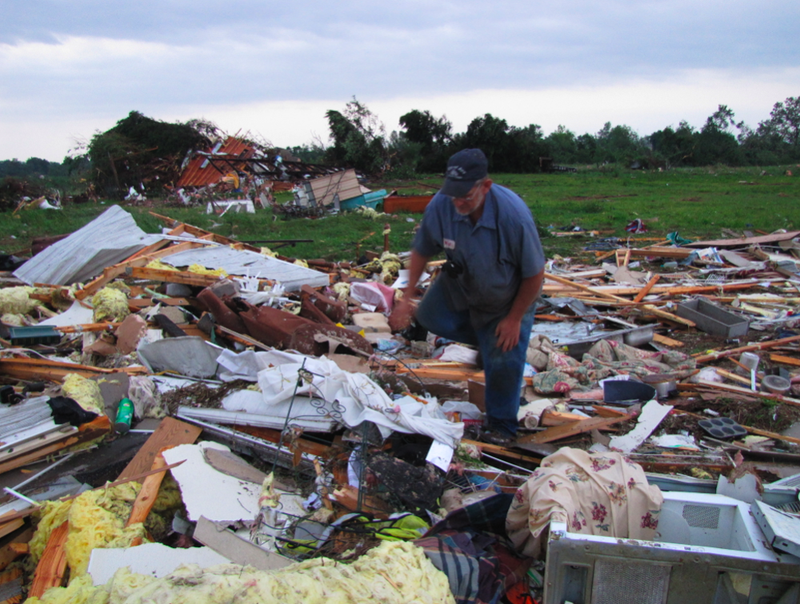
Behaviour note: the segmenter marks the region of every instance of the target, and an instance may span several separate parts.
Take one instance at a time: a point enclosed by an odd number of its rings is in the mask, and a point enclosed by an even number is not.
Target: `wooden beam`
[[[29,553],[28,543],[13,542],[0,548],[0,570],[4,570],[10,563],[20,556]],[[32,538],[33,534],[32,528],[23,532],[28,534],[28,539]]]
[[[800,407],[800,400],[776,394],[764,392],[755,392],[747,388],[743,388],[727,384],[722,384],[715,382],[701,380],[694,384],[678,384],[678,390],[684,390],[694,388],[698,386],[703,386],[709,389],[737,394],[780,402]]]
[[[633,301],[635,303],[641,302],[659,280],[660,278],[660,274],[655,274],[647,283],[636,296]]]
[[[552,427],[525,437],[519,438],[517,442],[526,443],[537,443],[535,444],[547,443],[590,431],[594,429],[601,429],[626,420],[631,419],[634,415],[625,415],[620,417],[604,418],[606,417],[595,417],[558,426]]]
[[[541,462],[541,458],[537,457],[532,457],[528,455],[515,452],[508,448],[498,445],[466,439],[462,439],[461,443],[475,446],[484,451],[490,452],[492,454],[518,460],[537,464]]]
[[[69,531],[69,523],[66,521],[52,531],[35,571],[32,584],[28,594],[28,598],[35,597],[40,598],[48,589],[61,585],[67,565],[65,546]]]
[[[778,363],[794,366],[800,367],[800,359],[783,355],[774,354],[770,354],[769,357],[771,361]]]
[[[211,286],[219,282],[223,278],[219,276],[199,274],[186,271],[156,269],[132,266],[125,269],[125,275],[132,278],[173,283],[180,283],[194,286],[203,287]]]
[[[215,242],[225,245],[235,246],[239,249],[244,249],[257,252],[260,252],[260,248],[231,239],[186,223],[182,223],[165,215],[161,215],[151,211],[150,214],[162,221],[169,226],[173,228],[181,228],[183,232],[188,233],[199,238],[207,238]]]
[[[34,381],[40,380],[61,382],[69,373],[76,373],[85,377],[91,377],[119,372],[124,372],[130,375],[145,375],[149,373],[144,366],[134,366],[122,368],[109,369],[44,359],[18,358],[0,359],[0,374],[4,374],[15,379]]]
[[[128,518],[125,525],[127,527],[137,523],[144,523],[152,508],[166,473],[165,467],[167,464],[161,451],[156,456],[151,469],[155,472],[143,480],[142,487],[135,500]]]
[[[176,419],[171,417],[164,417],[156,429],[121,473],[118,479],[122,479],[144,473],[152,468],[156,458],[163,449],[180,444],[191,444],[195,442],[202,432],[201,428]]]
[[[167,464],[162,454],[163,450],[157,454],[151,469],[152,473],[143,480],[141,488],[134,502],[128,519],[125,525],[126,528],[134,524],[145,522],[158,496],[159,490],[167,471]],[[142,544],[143,540],[139,535],[132,540],[130,546],[134,547]]]
[[[542,414],[540,420],[540,425],[549,427],[562,425],[568,423],[587,419],[585,416],[573,413],[555,411],[554,409],[546,409]]]
[[[428,367],[424,366],[411,368],[397,364],[395,370],[397,374],[410,374],[421,379],[430,379],[450,381],[473,381],[485,383],[485,375],[482,370],[461,368]],[[532,385],[533,377],[525,377],[522,382],[527,385]]]
[[[602,290],[576,283],[564,278],[553,275],[549,273],[545,273],[545,278],[550,279],[562,284],[584,291],[621,302],[629,302],[628,300]],[[689,320],[664,311],[651,304],[641,307],[658,317],[666,320],[684,325],[688,327],[696,327],[695,323]]]
[[[682,286],[660,285],[654,286],[650,293],[669,296],[690,294],[717,293],[724,291],[730,291],[746,289],[750,289],[757,286],[761,283],[780,283],[785,282],[786,278],[776,279],[748,280],[744,282],[725,283],[712,286]],[[611,287],[605,286],[601,289],[597,288],[597,292],[602,291],[609,294],[618,295],[629,295],[634,296],[640,291],[640,287]],[[543,293],[554,295],[568,292],[564,288],[545,283]]]
[[[144,267],[151,262],[160,258],[184,251],[201,247],[204,247],[201,242],[187,241],[164,247],[159,247],[148,254],[144,255],[135,254],[125,261],[104,269],[103,274],[89,283],[76,293],[75,296],[78,300],[82,300],[95,293],[107,284],[117,278],[122,276],[126,273],[126,269],[132,267]],[[173,242],[166,240],[168,244]]]
[[[640,257],[661,257],[679,259],[685,259],[695,250],[688,250],[684,248],[666,247],[652,246],[654,247],[642,248],[629,248],[631,256]]]
[[[764,350],[792,342],[800,341],[800,336],[793,336],[785,338],[764,342],[726,350],[704,355],[693,355],[697,363],[704,363],[726,357],[736,355],[743,352],[755,351],[760,350]]]
[[[667,346],[676,347],[683,347],[684,343],[674,339],[664,336],[660,334],[654,334],[653,339],[656,343]]]

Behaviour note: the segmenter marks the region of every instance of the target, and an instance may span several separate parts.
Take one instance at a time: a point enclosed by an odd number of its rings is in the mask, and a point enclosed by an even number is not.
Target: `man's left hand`
[[[497,346],[504,352],[508,352],[518,344],[521,324],[521,320],[517,320],[509,316],[505,316],[498,324],[495,333],[497,340]]]

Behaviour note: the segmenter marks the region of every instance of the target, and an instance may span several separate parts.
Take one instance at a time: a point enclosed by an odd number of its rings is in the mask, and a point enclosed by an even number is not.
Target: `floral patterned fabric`
[[[601,340],[595,343],[583,357],[580,363],[559,349],[545,336],[538,335],[530,341],[526,359],[540,372],[533,377],[532,384],[535,391],[540,395],[565,394],[572,390],[593,387],[599,380],[615,375],[626,374],[641,378],[651,374],[671,373],[678,379],[688,376],[695,368],[696,363],[689,355],[674,351],[659,352],[643,350],[611,340]]]
[[[648,484],[643,468],[618,453],[591,454],[581,450],[565,447],[544,459],[541,465],[517,491],[506,518],[506,531],[518,551],[530,557],[543,557],[542,545],[546,542],[550,520],[566,522],[570,532],[612,537],[651,540],[656,530],[663,497],[657,486]]]

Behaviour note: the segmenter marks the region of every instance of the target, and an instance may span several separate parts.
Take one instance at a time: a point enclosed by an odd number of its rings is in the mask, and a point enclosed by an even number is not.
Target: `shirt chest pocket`
[[[467,262],[469,275],[464,283],[470,306],[485,309],[494,309],[505,306],[515,296],[518,286],[517,269],[502,250],[498,251],[496,238],[492,236],[493,241],[480,246],[474,246],[469,250]]]

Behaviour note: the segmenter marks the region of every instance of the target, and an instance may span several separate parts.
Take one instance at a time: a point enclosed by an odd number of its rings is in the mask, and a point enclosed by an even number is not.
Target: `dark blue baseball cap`
[[[488,162],[486,157],[480,149],[464,149],[451,156],[448,162],[445,181],[440,192],[451,197],[460,198],[465,197],[478,181],[488,176]]]

